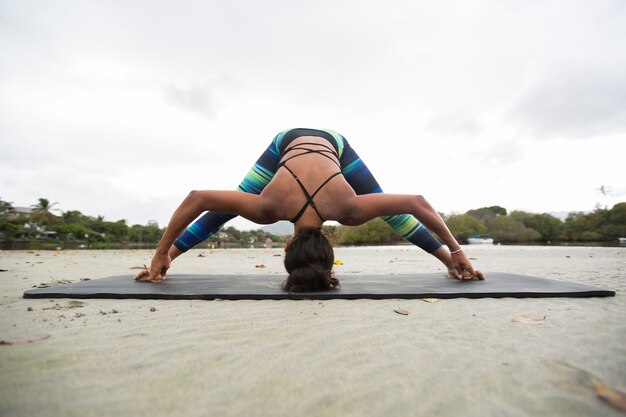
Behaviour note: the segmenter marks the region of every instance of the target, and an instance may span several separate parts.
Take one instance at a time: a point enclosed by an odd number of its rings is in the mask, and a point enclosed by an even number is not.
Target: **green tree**
[[[506,216],[508,211],[504,208],[499,206],[491,206],[489,207],[485,207],[468,211],[466,214],[470,215],[486,223],[488,220],[493,218],[497,216]]]
[[[105,219],[105,217],[101,215],[96,216],[98,217],[89,217],[88,221],[87,222],[88,227],[95,232],[99,233],[101,234],[106,232]]]
[[[562,231],[562,221],[548,214],[538,214],[521,211],[514,211],[509,214],[509,217],[522,223],[525,227],[533,229],[539,233],[542,241],[549,241],[560,238]]]
[[[231,226],[230,226],[223,231],[228,234],[228,240],[234,242],[239,242],[241,238],[241,231]]]
[[[610,211],[609,214],[609,220],[611,224],[622,225],[626,225],[626,202],[616,204]]]
[[[564,235],[568,241],[577,241],[586,230],[587,232],[588,224],[588,220],[584,212],[570,212],[567,217],[564,223],[563,229]]]
[[[526,242],[539,240],[542,236],[537,231],[527,227],[520,221],[508,216],[498,216],[487,220],[486,224],[488,228],[489,234],[493,237],[495,241],[504,243],[513,242]]]
[[[52,226],[51,230],[56,232],[60,235],[62,239],[68,240],[72,240],[76,239],[81,240],[85,238],[85,236],[90,234],[90,230],[82,224],[76,223],[66,223],[61,220],[61,221]]]
[[[606,238],[611,239],[616,239],[620,237],[626,237],[626,202],[616,204],[609,212],[608,217],[608,223],[604,234]]]
[[[89,219],[79,211],[75,210],[70,210],[62,213],[61,216],[61,221],[65,223],[72,224],[86,224]]]
[[[50,203],[48,199],[43,198],[39,198],[37,204],[32,206],[33,211],[31,214],[32,219],[40,226],[49,226],[53,224],[57,221],[57,216],[52,213],[54,206],[59,203]]]
[[[106,235],[106,241],[120,242],[128,240],[128,227],[125,220],[119,220],[115,222],[104,222],[104,232]]]
[[[564,233],[568,240],[577,241],[598,241],[615,239],[620,236],[620,232],[626,232],[626,227],[622,224],[614,224],[611,219],[614,214],[617,220],[621,219],[620,213],[621,207],[618,203],[617,211],[615,207],[610,210],[598,207],[596,210],[590,213],[576,212],[570,213],[564,224]]]
[[[13,207],[12,203],[8,202],[5,201],[0,198],[0,218],[4,218],[15,211]]]
[[[164,229],[159,228],[157,223],[150,223],[144,226],[137,224],[134,225],[128,229],[128,240],[131,242],[152,243],[150,244],[158,243],[164,231]]]
[[[394,230],[381,219],[377,218],[362,225],[353,227],[349,226],[339,226],[337,234],[337,239],[339,244],[352,245],[381,244],[394,242],[403,240],[400,236],[396,234]]]
[[[7,240],[12,240],[15,236],[19,229],[18,225],[11,223],[11,217],[15,211],[11,203],[5,201],[0,198],[0,238]]]
[[[560,239],[562,236],[563,222],[559,219],[551,215],[545,213],[543,214],[537,214],[533,216],[527,226],[535,230],[540,234],[543,241],[550,241]]]
[[[483,234],[487,232],[487,227],[483,222],[475,217],[468,214],[457,214],[455,215],[451,215],[445,218],[445,222],[452,233],[458,240],[466,241],[469,236],[475,234]]]

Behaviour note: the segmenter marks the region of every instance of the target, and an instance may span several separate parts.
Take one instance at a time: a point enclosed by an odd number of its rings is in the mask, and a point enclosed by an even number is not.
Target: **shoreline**
[[[95,250],[154,250],[158,243],[141,243],[137,242],[129,243],[111,243],[109,247],[94,247],[82,246],[79,244],[71,244],[65,247],[63,242],[51,242],[18,242],[17,248],[7,247],[10,244],[6,242],[0,242],[0,251],[27,251],[31,250],[47,251],[70,250],[74,251]],[[472,244],[462,243],[461,245],[467,248],[487,248],[497,246],[522,246],[545,247],[599,247],[626,248],[626,242],[622,242],[618,240],[610,241],[567,241],[539,242],[535,241],[486,244]],[[414,246],[406,241],[400,241],[380,244],[348,245],[332,244],[336,248],[348,248],[352,247],[365,248],[409,246]],[[213,250],[246,249],[271,249],[260,243],[252,246],[232,243],[226,243],[221,246],[216,245]],[[193,249],[198,250],[198,246],[202,246],[202,249],[210,250],[212,244],[204,242]],[[275,242],[273,248],[282,247],[283,242]],[[279,236],[286,239],[289,236]]]

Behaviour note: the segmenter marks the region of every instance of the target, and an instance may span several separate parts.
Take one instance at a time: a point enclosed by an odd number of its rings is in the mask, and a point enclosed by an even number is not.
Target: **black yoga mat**
[[[342,288],[321,292],[297,293],[288,293],[281,290],[280,284],[286,277],[277,275],[170,275],[165,282],[157,284],[133,281],[130,275],[111,277],[28,290],[24,294],[24,298],[107,298],[122,299],[126,298],[141,299],[233,299],[376,299],[395,298],[400,299],[435,298],[568,297],[592,297],[615,296],[614,291],[573,283],[517,274],[490,272],[485,281],[462,281],[447,278],[441,273],[391,275],[358,275],[338,276]]]

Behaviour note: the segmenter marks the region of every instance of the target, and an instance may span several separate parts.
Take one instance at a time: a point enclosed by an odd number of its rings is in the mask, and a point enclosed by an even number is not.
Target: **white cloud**
[[[522,160],[524,156],[523,146],[519,143],[513,140],[501,140],[480,151],[473,154],[471,158],[475,163],[486,167],[495,168],[501,167],[506,165],[510,165]]]
[[[588,63],[571,68],[561,68],[562,73],[549,73],[523,91],[511,110],[509,118],[523,130],[541,139],[558,137],[578,139],[589,138],[595,135],[618,134],[626,132],[626,84],[623,76],[626,72],[626,59],[623,63],[609,64],[601,66]]]
[[[82,2],[47,3],[27,0],[0,3],[0,190],[3,199],[27,206],[44,196],[62,207],[141,223],[153,218],[165,223],[180,198],[193,188],[233,189],[276,132],[295,126],[332,128],[346,135],[387,191],[420,193],[432,197],[438,211],[458,211],[493,204],[539,211],[592,209],[598,197],[593,190],[603,183],[624,190],[619,146],[626,138],[626,94],[622,74],[626,73],[626,7],[621,0],[524,2],[514,1],[376,1],[359,4],[350,1],[290,2],[280,1]]]
[[[432,117],[428,122],[425,128],[428,131],[436,132],[444,136],[455,135],[470,136],[474,136],[480,133],[482,129],[481,125],[470,109],[463,110],[444,114],[440,114]]]

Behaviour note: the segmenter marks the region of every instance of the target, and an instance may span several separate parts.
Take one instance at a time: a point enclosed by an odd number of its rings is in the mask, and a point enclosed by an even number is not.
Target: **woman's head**
[[[332,269],[334,261],[334,254],[332,245],[319,228],[301,228],[287,246],[284,264],[289,276],[283,283],[283,290],[291,292],[301,292],[326,290],[338,286],[339,282],[334,276]]]

